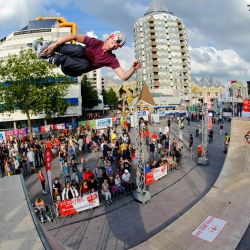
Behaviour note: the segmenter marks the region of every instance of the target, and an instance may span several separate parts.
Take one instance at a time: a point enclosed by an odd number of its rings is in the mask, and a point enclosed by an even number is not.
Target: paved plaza
[[[184,148],[182,152],[184,158],[183,163],[178,170],[174,170],[172,173],[150,185],[149,190],[152,196],[151,200],[144,205],[134,200],[132,195],[124,196],[117,200],[110,206],[103,205],[90,211],[74,215],[72,218],[66,217],[52,223],[46,223],[42,225],[43,230],[71,249],[108,249],[113,250],[128,249],[135,246],[148,239],[169,225],[189,209],[206,194],[213,185],[217,178],[222,168],[226,155],[222,152],[224,149],[224,134],[219,136],[219,125],[214,124],[213,128],[214,132],[214,141],[208,147],[210,162],[209,166],[197,166],[196,161],[196,157],[191,157],[188,147],[188,140],[189,134],[193,134],[194,138],[194,151],[201,142],[195,135],[195,127],[197,123],[192,121],[189,126],[185,120],[185,127],[183,135]],[[36,173],[25,178],[30,198],[32,200],[41,195],[41,186]],[[93,170],[102,153],[98,152],[93,152],[84,156],[88,166]],[[63,184],[58,158],[53,161],[52,168],[52,178],[59,177]],[[172,123],[171,128],[171,138],[178,138],[178,128],[176,123]],[[230,122],[223,123],[224,129],[223,133],[230,133]],[[158,126],[160,125],[155,123],[153,127],[149,125],[150,132],[154,131],[158,132]],[[46,202],[50,205],[51,201],[50,195],[42,195]],[[166,119],[162,119],[159,123],[163,126],[166,125]],[[130,134],[133,143],[134,138],[133,128]],[[148,159],[148,153],[145,148],[145,158]],[[42,172],[46,173],[44,167]],[[187,160],[193,158],[193,160]]]

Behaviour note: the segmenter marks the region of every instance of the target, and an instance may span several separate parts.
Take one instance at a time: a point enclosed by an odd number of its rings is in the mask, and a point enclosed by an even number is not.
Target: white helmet
[[[126,40],[126,36],[120,31],[114,31],[114,32],[110,34],[110,37],[117,43],[119,47],[121,47],[125,44]]]

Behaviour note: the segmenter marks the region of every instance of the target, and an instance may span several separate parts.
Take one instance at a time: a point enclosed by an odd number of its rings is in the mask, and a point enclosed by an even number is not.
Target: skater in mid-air
[[[115,31],[109,35],[105,42],[97,39],[82,35],[74,34],[70,34],[65,36],[61,38],[55,42],[45,42],[38,40],[33,41],[32,47],[36,50],[37,57],[57,66],[57,67],[61,66],[61,69],[63,73],[69,76],[79,76],[90,71],[106,66],[112,68],[115,72],[122,80],[126,81],[131,77],[135,70],[139,69],[141,66],[140,62],[137,60],[133,63],[132,67],[126,72],[120,67],[120,64],[115,54],[112,53],[112,51],[122,47],[126,43],[126,38],[124,34],[119,31]],[[85,46],[72,44],[67,44],[74,39],[76,42],[85,44]]]

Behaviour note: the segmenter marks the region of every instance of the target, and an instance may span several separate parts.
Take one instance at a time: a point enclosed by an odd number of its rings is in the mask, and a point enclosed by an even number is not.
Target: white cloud
[[[102,40],[105,41],[109,36],[110,35],[106,33],[102,35]]]
[[[230,49],[219,50],[215,48],[211,47],[207,47],[191,48],[190,46],[191,70],[191,74],[195,77],[200,77],[205,76],[209,77],[211,76],[217,79],[221,79],[221,83],[226,85],[233,79],[242,80],[243,82],[250,78],[250,63],[241,58],[239,54],[237,54],[234,50]]]
[[[60,16],[60,13],[53,8],[54,7],[45,8],[44,3],[48,3],[48,4],[52,1],[46,0],[48,1],[36,0],[11,0],[5,1],[1,0],[0,17],[1,15],[0,22],[0,27],[5,29],[8,28],[13,28],[16,30],[22,28],[28,24],[28,21],[33,20],[37,17],[40,16],[44,17],[45,16]]]
[[[96,36],[93,30],[91,31],[86,32],[86,35],[90,37],[97,38],[98,38],[97,34]]]

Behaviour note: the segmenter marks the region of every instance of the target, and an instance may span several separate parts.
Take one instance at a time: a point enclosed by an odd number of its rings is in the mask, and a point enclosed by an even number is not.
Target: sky
[[[247,6],[249,0],[189,0],[183,1],[161,0],[172,13],[183,21],[186,28],[187,37],[190,51],[191,71],[191,75],[199,80],[203,77],[213,77],[226,86],[233,80],[241,81],[244,83],[250,79],[250,12]],[[121,30],[127,35],[127,42],[125,46],[115,52],[124,70],[128,70],[135,59],[133,42],[133,27],[136,21],[142,17],[150,5],[151,0],[39,0],[0,0],[0,39],[14,31],[18,31],[28,24],[28,20],[33,20],[37,17],[60,16],[64,17],[67,21],[76,23],[78,27],[78,33],[93,36],[99,39],[105,39],[113,30]],[[105,69],[101,71],[103,75],[112,76],[114,75],[113,71]]]

